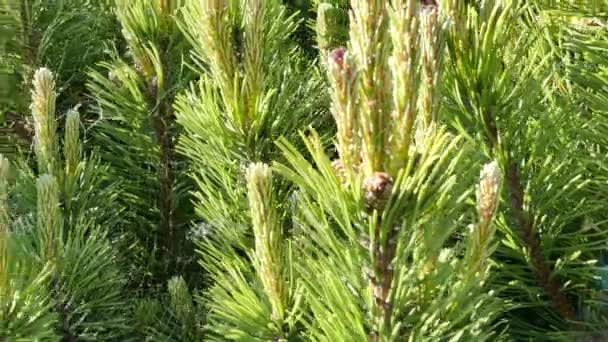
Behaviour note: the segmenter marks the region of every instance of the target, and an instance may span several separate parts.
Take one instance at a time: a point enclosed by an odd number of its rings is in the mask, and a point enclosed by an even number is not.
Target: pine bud
[[[253,224],[253,229],[255,240],[255,259],[254,263],[259,277],[263,285],[266,295],[272,306],[272,319],[282,324],[285,312],[285,289],[283,277],[283,261],[281,227],[277,216],[272,189],[272,172],[268,165],[261,163],[255,163],[248,168],[247,173],[248,198]]]
[[[42,252],[46,259],[52,260],[55,257],[58,250],[58,243],[61,239],[61,218],[59,196],[59,188],[56,179],[48,173],[39,177],[37,183],[37,227],[41,232],[43,237]]]
[[[487,223],[491,222],[496,212],[499,203],[500,189],[502,178],[500,169],[497,163],[495,161],[485,165],[482,170],[480,176],[480,182],[477,196],[478,200],[477,204],[482,223]]]
[[[418,1],[410,0],[406,4],[398,1],[392,4],[389,26],[389,30],[392,49],[389,61],[390,82],[392,83],[392,101],[390,123],[387,128],[391,131],[387,132],[389,148],[389,172],[396,174],[401,167],[408,162],[413,138],[415,123],[420,122],[419,117],[420,113],[416,109],[418,101],[420,85],[419,76],[420,72],[419,59],[420,52],[419,33]],[[377,161],[373,167],[377,168],[379,163]],[[377,139],[370,139],[372,144]]]
[[[393,179],[389,174],[382,172],[376,172],[365,178],[363,186],[364,186],[365,200],[366,206],[371,209],[382,210],[389,198],[393,187]]]
[[[237,49],[237,51],[242,50],[243,56],[245,89],[241,94],[242,99],[248,108],[255,108],[263,92],[265,75],[264,61],[265,41],[264,31],[260,28],[264,27],[267,15],[265,1],[261,0],[246,0],[244,19],[243,36],[245,49]],[[247,121],[253,119],[258,114],[254,111],[246,113]]]
[[[238,49],[234,46],[236,29],[238,28],[225,18],[231,18],[231,2],[224,0],[211,0],[209,1],[189,1],[183,12],[185,28],[198,42],[194,46],[194,53],[203,61],[207,64],[211,74],[218,76],[219,85],[223,88],[230,100],[237,100],[234,90],[234,77],[238,71],[237,54]]]
[[[437,4],[432,1],[427,1],[427,5],[423,5],[422,15],[420,17],[420,40],[422,63],[422,72],[420,101],[421,103],[422,121],[425,126],[436,120],[438,110],[439,102],[438,86],[442,72],[442,59],[445,40],[443,36],[444,27],[444,21],[440,16],[437,8]]]
[[[73,109],[67,112],[65,127],[64,148],[64,154],[68,176],[71,175],[80,161],[81,151],[79,136],[80,115],[77,110]]]
[[[35,137],[35,148],[39,166],[40,172],[53,174],[56,158],[55,154],[56,148],[56,140],[55,136],[56,132],[55,109],[56,96],[55,89],[55,82],[52,74],[47,68],[42,68],[36,71],[33,82],[32,99],[31,109],[34,121]]]
[[[502,179],[499,165],[495,161],[484,165],[480,175],[480,181],[477,193],[477,208],[479,215],[479,222],[475,225],[473,225],[467,248],[467,255],[470,274],[474,274],[480,271],[484,271],[487,258],[490,252],[488,248],[494,234],[493,220],[499,203],[501,182]]]
[[[352,170],[358,167],[359,161],[359,149],[360,143],[358,137],[357,126],[358,115],[356,107],[357,100],[356,77],[354,69],[354,61],[347,49],[342,47],[334,50],[328,55],[328,64],[329,78],[331,86],[332,104],[332,110],[338,129],[338,142],[337,146],[342,163],[346,170]]]

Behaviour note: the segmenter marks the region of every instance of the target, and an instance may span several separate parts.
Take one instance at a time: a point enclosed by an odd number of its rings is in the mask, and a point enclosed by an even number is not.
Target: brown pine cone
[[[393,187],[393,178],[389,174],[382,172],[377,172],[365,178],[364,183],[365,203],[367,207],[371,209],[382,210],[389,198]]]

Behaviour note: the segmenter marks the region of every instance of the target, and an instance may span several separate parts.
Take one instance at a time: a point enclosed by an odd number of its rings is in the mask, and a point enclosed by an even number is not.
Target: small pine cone
[[[382,210],[389,198],[393,187],[393,179],[389,174],[382,172],[376,172],[364,180],[365,201],[367,208],[373,209]]]

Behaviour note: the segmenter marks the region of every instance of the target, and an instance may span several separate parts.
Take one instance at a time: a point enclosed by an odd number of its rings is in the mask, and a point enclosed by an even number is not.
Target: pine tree
[[[293,283],[286,284],[291,273],[288,259],[284,260],[289,251],[275,251],[288,221],[288,184],[279,183],[272,189],[269,171],[254,163],[269,162],[281,157],[274,141],[281,136],[300,145],[297,130],[306,127],[318,128],[326,140],[331,127],[325,107],[326,97],[323,93],[323,82],[317,69],[309,65],[304,53],[296,46],[291,38],[298,26],[298,15],[290,15],[280,1],[226,1],[188,2],[182,26],[193,47],[195,59],[200,67],[200,79],[183,95],[178,98],[176,106],[178,122],[184,127],[185,133],[178,148],[192,163],[192,176],[196,182],[195,209],[200,222],[193,232],[199,243],[203,264],[209,275],[210,289],[201,300],[208,308],[209,340],[238,339],[284,339],[295,334],[299,328],[296,312],[290,312],[299,294]],[[272,204],[258,202],[259,198],[271,200]],[[255,236],[254,231],[263,232],[265,237]],[[269,264],[273,259],[282,266]],[[250,207],[249,203],[259,203],[258,207]]]
[[[11,125],[2,138],[21,134],[24,150],[0,147],[0,341],[482,341],[604,341],[607,334],[608,238],[606,227],[608,101],[605,97],[608,7],[603,2],[495,0],[96,0],[20,1],[0,0],[0,110]]]
[[[453,241],[451,249],[444,249],[454,234],[465,232],[467,225],[461,217],[466,208],[467,190],[456,179],[456,168],[466,169],[461,138],[450,142],[450,134],[438,127],[430,138],[419,143],[427,149],[413,149],[418,72],[407,67],[416,65],[419,55],[408,46],[395,47],[389,72],[390,41],[389,20],[395,40],[403,34],[417,40],[416,14],[411,6],[407,12],[399,2],[389,11],[380,1],[370,10],[362,0],[353,11],[353,20],[361,26],[352,29],[353,58],[342,49],[331,52],[329,65],[333,111],[338,130],[338,149],[344,175],[337,176],[322,147],[324,139],[315,134],[305,140],[315,167],[297,152],[298,139],[283,138],[280,144],[285,156],[261,154],[272,141],[238,140],[256,133],[256,106],[248,105],[249,98],[259,96],[252,80],[259,80],[258,70],[250,57],[260,53],[261,46],[246,44],[266,41],[249,36],[247,15],[256,16],[256,2],[246,2],[244,14],[220,2],[192,8],[186,22],[194,29],[201,18],[206,25],[200,36],[191,38],[195,49],[212,76],[200,83],[200,93],[187,96],[183,105],[178,101],[178,117],[187,131],[181,146],[201,171],[195,175],[200,190],[198,213],[207,221],[201,244],[204,262],[214,282],[206,297],[210,309],[208,323],[212,339],[252,339],[256,340],[321,339],[340,340],[426,338],[448,335],[463,339],[475,337],[486,339],[493,335],[491,318],[496,312],[496,302],[483,285],[489,270],[483,261],[490,248],[498,182],[494,163],[490,167],[493,181],[483,186],[485,197],[480,200],[480,218],[476,233],[461,243]],[[240,165],[247,162],[283,160],[295,169],[282,166],[277,169],[301,190],[290,195],[297,210],[293,221],[279,218],[290,216],[273,194],[286,198],[283,182],[274,181],[268,165],[253,163],[243,172]],[[426,283],[426,300],[419,304],[418,318],[411,317],[415,329],[400,321],[407,311],[416,309],[405,304],[417,297],[418,281]],[[245,16],[243,34],[245,43],[237,51],[226,37],[233,37],[235,28],[220,19]],[[387,86],[391,72],[409,75],[391,92]],[[448,294],[437,286],[451,278],[458,290]],[[433,221],[424,215],[431,207],[446,216]],[[393,125],[386,121],[394,102],[395,106]],[[242,195],[246,187],[249,204],[249,216]],[[425,234],[422,226],[442,229]],[[397,256],[404,271],[394,271]],[[383,134],[390,128],[395,133],[391,139]],[[204,44],[197,50],[196,38],[203,39]],[[280,121],[282,112],[276,110],[275,121]],[[487,304],[485,310],[477,310],[479,303]],[[405,18],[410,25],[397,26]],[[247,82],[242,86],[234,87],[235,82]],[[400,200],[389,201],[392,193]],[[414,250],[413,241],[421,244]]]
[[[10,179],[10,168],[8,159],[0,155],[0,319],[0,338],[5,339],[12,338],[20,341],[49,339],[58,338],[53,329],[57,322],[57,315],[51,312],[52,304],[49,292],[44,285],[49,281],[50,269],[47,264],[42,267],[18,247],[22,244],[26,245],[29,241],[11,230],[9,224],[10,220],[8,199]]]
[[[97,123],[93,131],[94,145],[99,146],[102,159],[109,164],[112,177],[120,183],[119,204],[124,210],[120,225],[125,238],[124,252],[133,260],[133,287],[151,287],[161,290],[171,276],[187,271],[193,262],[187,254],[188,246],[185,236],[185,224],[189,216],[190,207],[185,187],[185,167],[175,151],[180,129],[175,124],[173,105],[175,95],[185,87],[191,76],[186,64],[189,63],[187,42],[177,26],[177,21],[183,1],[118,1],[116,7],[116,12],[127,47],[126,57],[115,50],[110,54],[111,61],[101,63],[104,72],[94,71],[90,74],[89,91],[96,103]]]
[[[493,217],[496,210],[501,176],[495,164],[488,164],[483,171],[478,198],[478,222],[468,227],[466,178],[457,173],[471,167],[466,146],[460,138],[446,132],[431,116],[435,93],[420,91],[420,73],[416,67],[426,55],[416,47],[433,43],[434,30],[427,35],[418,35],[418,24],[437,14],[434,9],[420,13],[414,3],[394,2],[389,6],[382,1],[352,1],[349,47],[336,49],[329,56],[329,75],[333,100],[332,107],[338,129],[337,142],[340,159],[332,162],[323,152],[317,139],[309,139],[307,144],[314,163],[310,164],[290,144],[282,143],[290,165],[277,167],[280,172],[299,186],[297,223],[303,234],[298,251],[303,260],[296,267],[307,291],[305,297],[310,307],[307,322],[308,338],[315,340],[361,340],[382,341],[405,340],[485,340],[496,337],[499,331],[493,331],[494,319],[499,307],[486,283],[490,266],[484,260],[492,253]],[[422,131],[426,137],[416,139],[416,129]]]
[[[455,66],[447,70],[449,111],[445,112],[454,127],[471,138],[487,157],[498,160],[505,177],[504,210],[498,221],[502,243],[494,256],[497,267],[494,284],[506,301],[504,309],[510,332],[515,338],[545,338],[553,340],[573,340],[586,331],[601,328],[605,310],[601,301],[601,290],[597,286],[597,260],[608,239],[603,230],[593,228],[603,219],[602,208],[605,197],[594,190],[604,182],[605,175],[596,169],[597,155],[593,150],[602,140],[593,129],[587,129],[590,119],[580,114],[579,101],[555,85],[571,83],[567,68],[583,66],[560,67],[551,59],[564,57],[559,50],[560,33],[554,30],[551,20],[560,20],[548,8],[541,5],[526,6],[516,0],[496,3],[487,2],[478,7],[455,5],[453,10],[461,15],[461,19],[455,20],[448,41],[449,58]]]
[[[554,32],[538,23],[538,8],[513,1],[470,3],[448,1],[440,3],[351,1],[349,47],[326,52],[333,111],[338,130],[336,140],[340,158],[332,162],[323,154],[325,144],[312,137],[305,139],[313,166],[288,142],[279,143],[289,162],[277,167],[280,173],[301,189],[293,195],[297,208],[292,229],[283,238],[285,247],[271,239],[274,251],[287,249],[286,258],[262,258],[277,261],[260,272],[259,244],[247,246],[252,254],[248,262],[238,255],[223,256],[239,235],[231,235],[230,245],[212,252],[212,245],[202,244],[213,257],[213,273],[230,274],[231,281],[219,281],[221,290],[210,290],[211,314],[210,329],[226,338],[287,338],[297,336],[315,339],[360,340],[438,339],[445,336],[463,340],[497,338],[506,327],[506,338],[571,340],[599,328],[603,313],[595,263],[607,239],[601,230],[593,229],[600,223],[603,196],[591,189],[604,183],[592,146],[602,146],[597,127],[588,131],[587,119],[565,120],[578,107],[564,106],[566,97],[546,85],[551,76],[540,39]],[[493,229],[479,203],[476,230],[465,230],[470,189],[470,162],[482,163],[494,159],[484,174],[504,175],[504,191],[491,190],[503,200],[504,209],[497,212],[498,244],[492,243]],[[268,289],[273,281],[293,289],[298,311],[287,311],[300,321],[267,331],[268,322],[279,327],[278,303],[286,303],[284,295]],[[225,230],[211,220],[236,207],[209,193],[199,199],[216,210],[206,215],[212,235]],[[421,288],[415,279],[426,279],[427,300],[408,310],[408,288]],[[341,29],[330,30],[321,24],[320,41],[330,48],[334,31],[338,42]],[[467,273],[483,260],[489,260],[495,271],[481,266],[474,278]],[[255,208],[273,207],[258,201],[250,203],[251,216],[255,218]],[[253,278],[243,271],[249,263],[259,272]],[[254,223],[252,231],[257,243],[263,230]],[[288,278],[269,269],[289,269]],[[422,214],[425,203],[433,203],[426,216]],[[199,160],[201,165],[218,157],[208,156]],[[395,232],[390,229],[405,220],[406,224]],[[240,302],[248,305],[230,304],[238,293]],[[408,242],[412,244],[409,248],[395,246]],[[400,266],[413,273],[397,272]],[[455,284],[448,292],[444,283]],[[435,188],[445,182],[450,188]],[[245,187],[232,183],[233,189]]]
[[[60,339],[67,340],[119,338],[125,334],[125,301],[121,291],[126,281],[104,225],[113,225],[113,195],[103,185],[108,183],[107,170],[94,155],[84,157],[82,151],[79,112],[71,109],[67,114],[64,139],[60,139],[57,132],[56,100],[57,96],[54,75],[45,68],[36,71],[33,82],[31,110],[35,131],[34,148],[37,165],[33,170],[25,161],[17,165],[12,189],[8,189],[7,160],[3,160],[2,200],[3,204],[2,261],[2,286],[3,300],[1,336],[10,340],[14,338],[21,340]]]
[[[116,229],[110,233],[118,238],[121,254],[127,262],[125,266],[130,274],[127,290],[133,298],[129,307],[133,315],[132,325],[137,339],[149,338],[160,341],[197,341],[201,339],[203,314],[194,302],[195,289],[201,278],[202,271],[197,263],[192,244],[185,235],[192,216],[191,198],[188,193],[191,184],[187,176],[188,166],[175,149],[182,133],[176,122],[174,104],[177,94],[183,91],[194,76],[191,70],[194,64],[189,54],[190,45],[178,24],[185,13],[183,0],[116,1],[115,10],[126,45],[126,54],[115,48],[109,54],[109,61],[100,64],[101,71],[92,71],[87,85],[92,99],[96,104],[97,121],[92,131],[92,144],[98,147],[101,159],[109,166],[108,174],[117,186],[115,194],[121,214]]]

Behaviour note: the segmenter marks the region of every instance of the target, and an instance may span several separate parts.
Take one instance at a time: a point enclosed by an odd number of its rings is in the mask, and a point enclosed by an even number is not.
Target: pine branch
[[[283,237],[280,230],[285,216],[291,215],[285,208],[291,185],[286,182],[277,182],[277,188],[268,188],[270,181],[247,175],[246,168],[253,163],[272,161],[283,158],[275,144],[276,138],[283,137],[291,141],[299,141],[299,130],[313,126],[323,130],[324,138],[328,138],[326,95],[321,77],[292,39],[299,23],[297,14],[290,14],[280,0],[239,0],[235,1],[192,1],[185,7],[182,28],[193,46],[195,56],[201,68],[200,79],[190,90],[178,96],[176,111],[180,124],[186,129],[178,147],[192,162],[192,175],[197,184],[196,197],[196,212],[203,221],[200,235],[196,236],[201,251],[203,263],[212,283],[204,300],[209,309],[207,324],[211,340],[223,341],[227,339],[277,340],[297,338],[303,329],[304,304],[299,282],[291,265],[293,258],[276,249],[288,243],[289,235]],[[277,201],[268,202],[270,192]],[[251,207],[246,204],[249,195]],[[247,179],[251,190],[248,195]]]
[[[438,83],[442,75],[442,65],[445,45],[444,32],[444,15],[441,13],[435,0],[421,1],[420,29],[421,59],[421,102],[420,107],[422,119],[421,126],[424,131],[434,122],[438,121],[438,112],[441,97],[438,94],[440,88]],[[414,50],[411,46],[409,50]]]
[[[46,173],[50,175],[57,176],[57,171],[58,160],[56,139],[57,129],[56,112],[55,114],[57,93],[55,91],[55,79],[53,74],[46,68],[41,68],[36,71],[34,77],[33,84],[31,109],[35,132],[34,144],[38,161],[38,168],[41,173]]]
[[[390,91],[388,87],[378,85],[390,83],[390,71],[388,67],[389,48],[388,39],[389,33],[388,29],[389,19],[387,5],[384,0],[357,0],[352,2],[351,25],[350,29],[351,39],[350,43],[352,52],[356,57],[360,81],[359,85],[360,114],[361,118],[362,164],[365,176],[369,176],[375,172],[385,170],[385,163],[387,151],[384,147],[389,139],[390,125],[389,117],[385,115],[390,109]]]
[[[510,203],[518,225],[519,232],[527,246],[532,262],[533,269],[540,286],[545,290],[551,301],[565,319],[574,319],[575,310],[566,295],[561,291],[562,285],[560,281],[552,276],[552,271],[550,266],[544,255],[538,232],[534,225],[533,219],[530,212],[525,209],[524,198],[524,189],[520,177],[516,162],[512,160],[507,163],[506,174],[507,184],[511,199]],[[495,118],[487,110],[483,116],[486,141],[490,149],[493,150],[498,142],[499,134]]]
[[[393,186],[393,180],[391,176],[386,173],[377,172],[364,180],[363,187],[365,191],[365,198],[368,210],[372,210],[370,219],[374,223],[370,223],[374,228],[373,235],[373,242],[369,245],[374,271],[370,276],[370,284],[373,289],[376,308],[380,311],[379,320],[377,328],[387,331],[391,331],[392,304],[389,295],[392,288],[394,273],[393,273],[399,227],[397,226],[388,229],[388,232],[381,231],[387,228],[383,225],[382,218],[385,205],[391,194]],[[377,341],[378,337],[385,335],[380,331],[375,331],[370,334],[371,341]]]
[[[62,337],[62,342],[76,342],[80,340],[78,335],[72,332],[72,325],[70,321],[70,318],[73,314],[70,309],[70,303],[68,302],[66,303],[59,301],[55,305],[55,310],[58,314],[59,326],[59,330]],[[56,278],[51,281],[51,288],[55,289],[59,293],[60,287]]]
[[[91,80],[87,84],[93,99],[98,105],[99,121],[93,135],[94,143],[99,145],[103,160],[112,165],[110,173],[121,185],[117,193],[124,216],[120,217],[129,240],[137,247],[124,250],[134,261],[130,266],[146,274],[140,281],[147,286],[152,284],[159,289],[172,274],[188,268],[187,282],[199,274],[190,248],[191,242],[187,241],[184,230],[191,213],[183,159],[179,157],[175,149],[180,133],[173,107],[176,95],[189,83],[191,74],[187,66],[191,61],[188,55],[189,46],[177,24],[182,14],[184,1],[154,1],[137,0],[116,3],[116,17],[123,28],[122,33],[126,42],[127,53],[124,57],[117,49],[110,52],[110,61],[99,65],[105,72],[95,71],[90,73]]]
[[[517,1],[508,1],[504,6],[493,3],[482,3],[478,7],[456,2],[451,3],[454,22],[450,32],[454,35],[448,41],[450,54],[455,65],[450,68],[451,79],[456,87],[453,92],[454,102],[461,113],[453,122],[455,127],[475,140],[489,158],[500,160],[504,171],[506,196],[512,216],[504,228],[509,239],[517,240],[517,244],[505,243],[500,247],[496,262],[510,272],[522,272],[515,277],[511,274],[501,274],[498,278],[508,284],[505,293],[522,291],[522,298],[515,301],[527,306],[530,300],[539,306],[541,300],[525,298],[527,287],[534,288],[552,304],[539,310],[551,316],[540,319],[548,324],[523,333],[530,336],[539,331],[547,332],[559,316],[564,321],[573,320],[580,311],[566,293],[566,284],[573,290],[581,278],[572,274],[564,275],[564,265],[557,266],[557,255],[562,256],[566,247],[557,242],[564,233],[560,230],[551,230],[552,225],[562,223],[535,222],[534,208],[544,217],[555,209],[555,203],[547,203],[548,198],[534,195],[546,190],[538,187],[551,186],[555,187],[566,186],[559,177],[549,177],[543,169],[552,167],[554,162],[572,165],[576,160],[565,159],[548,148],[563,133],[566,126],[554,121],[553,112],[558,111],[544,101],[554,98],[553,89],[545,89],[549,75],[538,66],[551,65],[545,61],[547,57],[533,50],[538,43],[535,39],[538,28],[531,30],[529,35],[518,34],[524,27],[521,22],[527,20],[528,6]],[[512,259],[513,249],[517,250],[518,264],[500,259],[505,256]],[[534,184],[538,177],[543,177],[543,182],[557,182],[548,184]],[[513,280],[524,276],[527,272],[531,273],[520,283]],[[514,324],[512,331],[517,335],[521,326]],[[526,131],[521,129],[534,123],[539,125]],[[524,185],[527,181],[534,183],[528,191]],[[530,203],[526,203],[528,194],[533,197]],[[519,170],[519,164],[525,165],[525,169]],[[527,322],[521,321],[521,325],[526,326]],[[523,179],[524,172],[529,179]],[[540,234],[541,224],[544,236]]]
[[[370,276],[370,284],[373,289],[375,302],[376,307],[381,311],[381,318],[378,327],[385,331],[390,331],[390,324],[393,312],[393,304],[390,299],[390,293],[394,279],[394,266],[393,264],[396,253],[398,233],[398,227],[393,227],[388,234],[385,241],[382,242],[380,229],[376,229],[374,239],[377,243],[372,246],[375,263],[375,275]],[[372,331],[370,334],[370,341],[375,342],[380,341],[381,331]],[[375,225],[382,226],[382,222],[379,218]]]
[[[262,282],[266,296],[271,304],[272,308],[272,319],[281,330],[288,314],[286,283],[284,276],[285,272],[285,266],[284,243],[273,194],[271,168],[261,163],[256,163],[248,167],[246,176],[247,180],[248,198],[255,240],[254,263],[258,276]],[[283,331],[277,339],[285,338]]]
[[[174,98],[172,90],[166,88],[170,86],[165,83],[165,89],[158,91],[155,79],[148,80],[148,89],[154,102],[150,105],[155,109],[152,115],[154,130],[157,142],[160,148],[160,154],[159,177],[160,188],[158,200],[158,206],[160,214],[159,226],[161,231],[164,236],[163,240],[170,259],[174,255],[177,244],[176,220],[174,208],[174,196],[176,176],[174,167],[175,165],[175,140],[173,130],[175,123],[175,117],[173,111],[173,104]],[[161,62],[163,66],[163,75],[170,75],[172,72],[169,59],[166,53],[170,47],[166,43],[159,47],[160,51],[165,51]],[[157,97],[162,94],[160,98]]]
[[[503,177],[497,162],[493,162],[485,165],[480,174],[480,179],[477,191],[477,205],[478,221],[474,227],[470,237],[470,241],[467,250],[466,264],[470,266],[470,275],[475,276],[478,274],[486,275],[489,273],[488,260],[493,250],[491,243],[496,231],[494,221],[499,207]]]
[[[519,227],[519,232],[527,246],[532,262],[533,269],[540,286],[545,290],[551,301],[565,319],[574,319],[575,310],[566,295],[561,291],[562,285],[560,281],[552,276],[552,271],[550,266],[544,256],[543,250],[538,232],[534,225],[530,212],[525,209],[524,200],[524,190],[517,167],[516,162],[512,160],[507,165],[506,176],[508,189],[511,196],[511,208],[515,214],[516,221]],[[495,118],[489,111],[485,111],[483,117],[486,141],[490,150],[494,150],[499,140],[499,133]]]
[[[517,166],[512,160],[508,165],[506,174],[507,182],[511,196],[511,207],[514,212],[521,236],[526,244],[531,258],[537,280],[541,286],[546,292],[554,306],[565,319],[573,319],[575,315],[575,309],[561,289],[562,285],[560,281],[552,276],[552,269],[544,255],[538,232],[535,228],[534,223],[529,211],[524,208],[524,191],[518,171]]]

